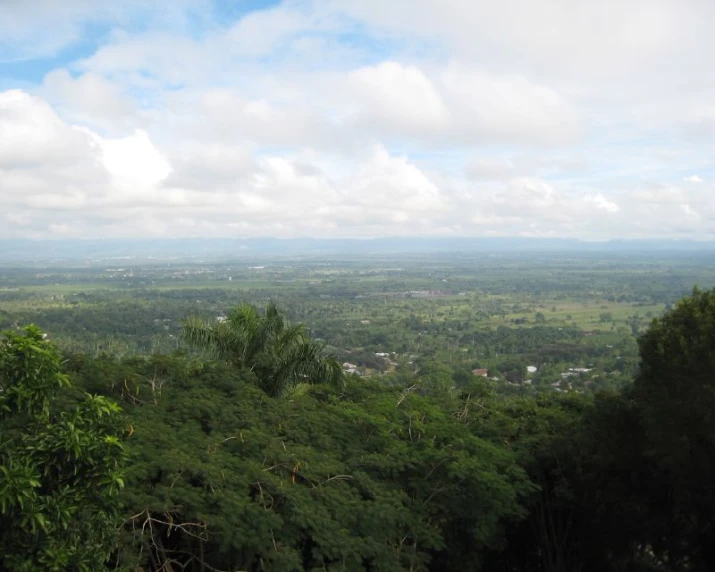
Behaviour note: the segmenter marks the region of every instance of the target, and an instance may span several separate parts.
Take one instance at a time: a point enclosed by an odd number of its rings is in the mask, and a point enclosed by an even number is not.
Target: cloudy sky
[[[599,239],[630,237],[715,238],[715,2],[708,0],[298,0],[285,2],[204,0],[98,2],[94,0],[3,0],[0,4],[0,237],[276,237],[473,236],[548,236]]]

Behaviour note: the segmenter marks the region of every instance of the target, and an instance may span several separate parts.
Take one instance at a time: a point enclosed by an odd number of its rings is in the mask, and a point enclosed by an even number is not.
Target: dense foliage
[[[0,531],[0,569],[18,571],[51,570],[100,570],[114,549],[119,513],[118,492],[123,487],[122,470],[124,454],[118,435],[122,432],[118,406],[107,398],[88,395],[80,396],[78,402],[69,395],[69,379],[60,370],[60,355],[35,327],[28,327],[23,334],[8,332],[0,342]]]
[[[33,408],[39,420],[27,425],[3,418],[4,465],[27,458],[40,473],[53,458],[33,456],[34,442],[51,442],[47,427],[68,417],[46,418],[41,396],[7,389],[22,383],[32,388],[40,370],[44,384],[66,387],[65,373],[82,390],[101,395],[85,402],[103,404],[108,415],[91,414],[67,397],[59,406],[86,420],[86,437],[115,445],[103,422],[111,420],[117,434],[126,422],[129,462],[121,495],[123,524],[117,536],[107,534],[117,484],[116,459],[98,445],[79,454],[104,477],[94,484],[91,469],[81,466],[71,494],[98,493],[83,509],[108,520],[94,530],[92,557],[120,568],[152,570],[272,570],[439,571],[466,570],[554,572],[694,571],[715,569],[712,484],[714,473],[715,291],[695,291],[653,322],[639,341],[641,363],[635,381],[620,390],[594,393],[578,390],[526,394],[497,391],[499,382],[436,360],[418,359],[414,369],[399,364],[392,373],[368,379],[350,375],[341,385],[307,367],[278,391],[265,379],[290,352],[275,351],[275,341],[289,327],[276,312],[274,327],[244,306],[234,316],[254,315],[254,335],[201,322],[209,350],[213,333],[224,332],[214,361],[182,352],[121,358],[68,353],[61,375],[57,359],[36,330],[8,335],[0,356],[5,411]],[[2,546],[11,559],[21,552],[30,555],[25,569],[47,569],[35,556],[66,533],[61,525],[38,536],[38,525],[14,526],[17,538]],[[90,532],[72,530],[87,521],[76,517],[63,523],[71,536]],[[127,421],[116,420],[109,399],[121,403]],[[22,518],[10,501],[1,518]],[[75,569],[68,555],[56,569]],[[31,344],[31,361],[18,359]],[[0,482],[0,495],[8,496],[7,480]],[[501,363],[507,372],[519,365]]]

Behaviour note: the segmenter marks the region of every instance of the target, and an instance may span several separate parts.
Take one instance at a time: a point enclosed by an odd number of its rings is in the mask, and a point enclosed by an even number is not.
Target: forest
[[[694,571],[715,569],[715,498],[712,492],[715,452],[715,292],[712,265],[685,257],[628,259],[566,256],[527,260],[505,255],[498,259],[434,256],[426,259],[282,260],[197,265],[3,269],[0,284],[0,446],[0,570],[289,571]]]

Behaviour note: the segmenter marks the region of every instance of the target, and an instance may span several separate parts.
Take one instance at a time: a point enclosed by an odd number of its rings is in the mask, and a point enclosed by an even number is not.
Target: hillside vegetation
[[[330,357],[329,340],[319,344],[299,325],[291,325],[277,308],[238,307],[225,321],[185,321],[184,338],[200,352],[122,356],[61,353],[36,327],[6,333],[0,344],[0,569],[14,570],[177,570],[518,571],[662,571],[715,569],[715,500],[711,494],[715,453],[715,291],[695,291],[652,322],[638,340],[639,367],[633,380],[617,390],[514,393],[498,391],[496,382],[480,376],[461,377],[440,362],[421,363],[415,376],[399,371],[371,377],[344,374]]]

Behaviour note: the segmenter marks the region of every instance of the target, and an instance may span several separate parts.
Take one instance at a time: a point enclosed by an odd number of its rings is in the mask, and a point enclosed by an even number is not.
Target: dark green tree
[[[653,320],[648,331],[639,340],[641,361],[639,374],[635,382],[633,396],[641,414],[645,437],[644,454],[652,467],[648,490],[650,537],[652,548],[667,570],[715,570],[715,496],[713,486],[715,472],[715,290],[705,291],[695,289],[691,295],[682,299],[660,319]]]
[[[419,387],[388,386],[370,379],[350,379],[342,391],[314,385],[288,399],[271,397],[258,388],[252,372],[220,362],[188,362],[182,356],[154,356],[102,363],[107,391],[126,401],[126,410],[135,431],[128,442],[132,461],[122,498],[127,508],[119,560],[122,565],[149,570],[274,570],[278,571],[325,570],[376,571],[479,570],[484,552],[500,547],[506,525],[524,517],[521,500],[533,490],[510,450],[470,434],[468,417],[453,409],[449,399],[424,396]],[[77,384],[98,378],[93,363],[76,360],[71,364]],[[156,377],[166,380],[158,397],[145,382],[125,388],[122,381]]]
[[[29,326],[23,334],[6,332],[0,342],[0,532],[0,569],[19,571],[54,570],[94,571],[102,569],[115,547],[119,522],[118,492],[123,486],[122,468],[124,460],[124,451],[119,439],[119,406],[107,399],[86,394],[73,402],[68,378],[60,371],[60,357],[53,345],[44,339],[38,327]]]

